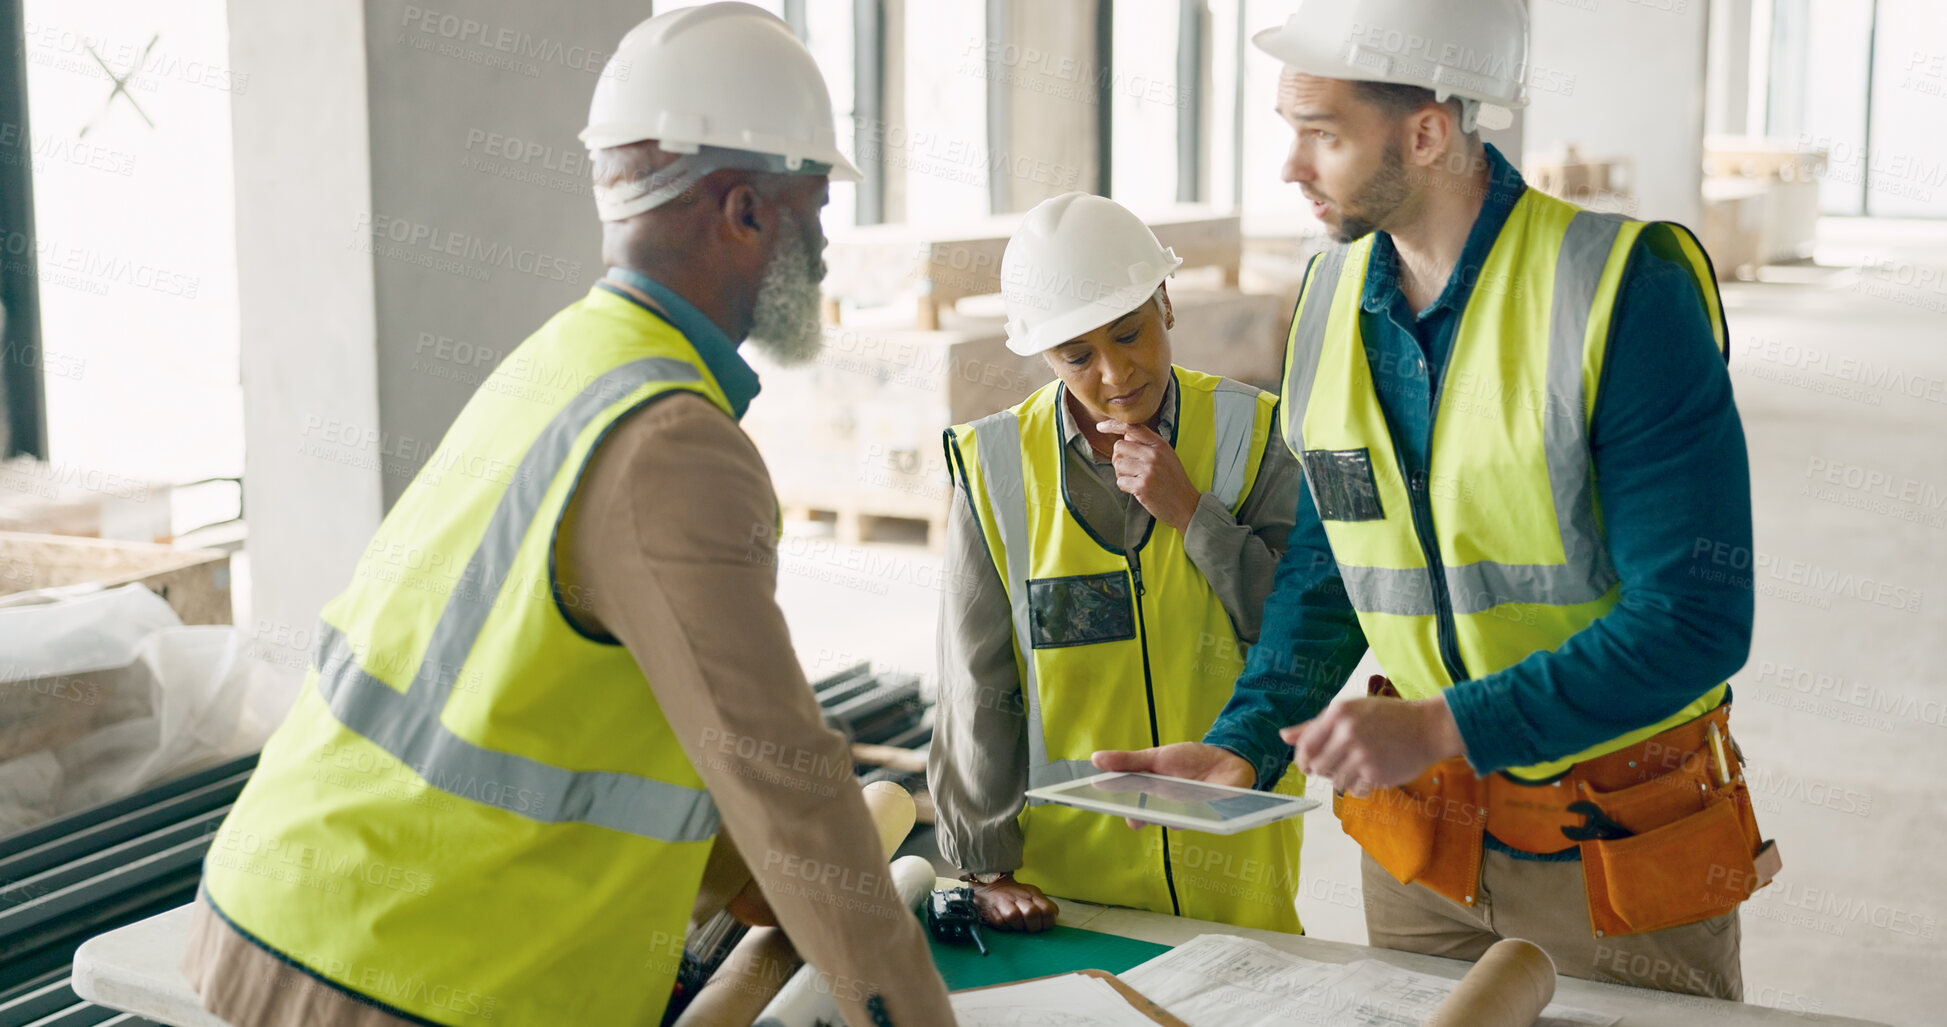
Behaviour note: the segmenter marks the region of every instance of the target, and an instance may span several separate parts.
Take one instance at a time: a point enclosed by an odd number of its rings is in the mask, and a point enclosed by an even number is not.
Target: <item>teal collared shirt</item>
[[[626,285],[648,296],[663,308],[656,312],[686,337],[696,350],[728,400],[734,416],[740,420],[761,388],[759,376],[737,352],[737,347],[718,326],[688,301],[653,278],[632,269],[609,267],[605,279]],[[634,298],[618,290],[616,294],[635,303]]]
[[[1748,552],[1752,536],[1750,480],[1745,442],[1723,353],[1691,272],[1639,242],[1621,281],[1588,440],[1608,551],[1623,586],[1618,604],[1554,650],[1541,650],[1508,667],[1459,681],[1444,693],[1475,771],[1483,773],[1562,758],[1666,717],[1740,669],[1748,655],[1754,619],[1754,579],[1711,569],[1711,551]],[[1312,719],[1337,695],[1368,648],[1309,489],[1299,489],[1299,507],[1254,646],[1229,704],[1204,738],[1253,762],[1262,788],[1276,781],[1293,755],[1277,729]],[[1375,237],[1362,292],[1361,330],[1374,390],[1401,458],[1401,477],[1427,474],[1440,382],[1481,269],[1526,185],[1498,150],[1488,144],[1489,191],[1446,285],[1430,305],[1416,311],[1400,289],[1397,250],[1385,232]],[[1554,856],[1513,853],[1522,858],[1578,859],[1574,847]],[[1489,836],[1487,847],[1515,852]]]

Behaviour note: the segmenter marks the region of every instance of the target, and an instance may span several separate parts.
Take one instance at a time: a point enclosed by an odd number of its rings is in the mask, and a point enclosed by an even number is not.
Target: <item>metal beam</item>
[[[106,804],[72,814],[0,841],[0,992],[10,1003],[37,975],[66,968],[76,947],[88,937],[190,901],[201,875],[201,863],[218,827],[257,762],[254,754]],[[0,1012],[0,1024],[12,1022]]]
[[[886,91],[885,68],[887,51],[885,0],[854,0],[854,149],[863,180],[857,186],[855,221],[861,225],[879,224],[885,220],[886,177]],[[857,144],[860,138],[871,139],[870,148]]]
[[[1204,153],[1203,110],[1203,74],[1206,62],[1204,54],[1206,10],[1204,0],[1179,0],[1178,47],[1176,65],[1177,137],[1177,183],[1176,198],[1179,203],[1195,203],[1202,199],[1202,160]]]
[[[1102,196],[1110,196],[1113,182],[1113,140],[1114,0],[1097,0],[1095,31],[1096,134],[1098,158],[1097,178],[1095,191]]]
[[[45,459],[47,451],[44,389],[41,370],[44,365],[40,328],[36,235],[31,168],[33,154],[29,122],[22,0],[0,0],[0,36],[13,42],[0,51],[0,458],[24,454]]]
[[[155,804],[220,784],[227,786],[228,791],[218,790],[205,797],[199,811],[232,801],[258,760],[257,754],[253,753],[153,787],[133,795],[79,811],[22,832],[0,839],[0,884],[5,882],[6,861],[14,856],[77,833],[148,809]],[[118,835],[108,845],[153,829],[139,819],[123,822],[135,829]]]
[[[1877,31],[1879,20],[1879,0],[1871,0],[1868,24],[1864,108],[1862,134],[1860,188],[1860,216],[1872,217],[1871,173],[1873,164],[1872,149],[1875,95],[1874,86],[1877,50]]]
[[[1231,207],[1233,211],[1241,211],[1244,182],[1244,148],[1243,141],[1245,129],[1247,44],[1249,17],[1249,0],[1239,0],[1233,42],[1233,62],[1234,74],[1231,137],[1232,164],[1231,171]]]
[[[1010,24],[1008,6],[1013,0],[985,0],[986,66],[986,138],[988,155],[1010,151],[1009,138],[1012,127],[1009,69],[1005,67],[1001,56],[1008,51]],[[1010,177],[996,166],[999,162],[990,159],[988,175],[990,214],[1006,213],[1013,209],[1012,182]]]
[[[0,895],[9,884],[127,840],[227,805],[234,800],[251,772],[247,768],[237,774],[178,796],[163,798],[144,807],[87,825],[0,860]]]

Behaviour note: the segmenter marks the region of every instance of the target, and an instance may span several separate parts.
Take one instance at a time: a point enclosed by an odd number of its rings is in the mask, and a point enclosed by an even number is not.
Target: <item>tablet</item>
[[[1077,808],[1173,827],[1215,834],[1228,835],[1307,812],[1321,805],[1317,800],[1144,773],[1108,772],[1060,784],[1027,790],[1026,796]]]

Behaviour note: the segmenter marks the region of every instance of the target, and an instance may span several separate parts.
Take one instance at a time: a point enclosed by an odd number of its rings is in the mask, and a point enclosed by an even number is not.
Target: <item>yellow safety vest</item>
[[[618,419],[673,390],[696,392],[730,413],[727,399],[688,340],[650,312],[600,286],[530,336],[482,385],[377,531],[346,590],[326,607],[314,665],[289,717],[265,746],[258,768],[222,827],[205,865],[204,892],[218,912],[246,935],[317,976],[415,1016],[443,1024],[654,1024],[671,992],[693,903],[719,817],[628,650],[581,634],[563,610],[586,597],[563,593],[550,569],[556,527],[593,448]]]
[[[1160,522],[1128,553],[1092,534],[1066,501],[1060,410],[1066,390],[1052,382],[1016,407],[949,430],[945,441],[957,484],[964,488],[1011,603],[1016,661],[1026,707],[1030,788],[1098,774],[1087,760],[1098,749],[1136,749],[1201,738],[1229,699],[1245,656],[1229,617],[1202,572],[1189,560],[1179,531]],[[1118,818],[1030,799],[1019,820],[1024,834],[1023,862],[1015,877],[1052,895],[1267,929],[1301,931],[1294,904],[1302,833],[1297,818],[1229,837],[1156,828],[1132,834]],[[1173,367],[1178,397],[1174,447],[1196,489],[1212,493],[1234,513],[1251,493],[1274,421],[1275,396],[1219,377]],[[1302,795],[1303,778],[1292,773],[1277,790]]]
[[[1621,588],[1604,537],[1588,437],[1619,286],[1637,238],[1693,272],[1721,350],[1728,340],[1713,274],[1699,243],[1681,226],[1597,214],[1528,188],[1511,211],[1478,276],[1454,340],[1435,407],[1428,473],[1407,481],[1374,387],[1360,331],[1361,298],[1374,237],[1333,248],[1313,261],[1289,335],[1281,426],[1291,450],[1300,457],[1349,598],[1378,660],[1403,697],[1424,699],[1460,680],[1500,671],[1539,650],[1553,650],[1617,604]],[[1668,717],[1559,760],[1508,770],[1522,779],[1546,781],[1579,762],[1632,744],[1716,707],[1727,688],[1720,682]],[[1432,523],[1417,526],[1408,497],[1424,492]]]

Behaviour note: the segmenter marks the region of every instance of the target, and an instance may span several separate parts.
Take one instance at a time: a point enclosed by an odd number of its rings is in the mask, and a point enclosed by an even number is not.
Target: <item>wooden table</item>
[[[1345,963],[1363,959],[1377,960],[1406,969],[1458,980],[1473,966],[1463,961],[1227,925],[1121,908],[1096,906],[1062,898],[1059,925],[1173,946],[1183,944],[1202,934],[1219,933],[1254,939],[1298,956],[1327,963]],[[1848,1025],[1852,1027],[1888,1027],[1875,1021],[1789,1011],[1763,1006],[1673,994],[1558,975],[1554,1002],[1622,1017],[1619,1027],[1669,1027],[1674,1024],[1751,1025]],[[964,887],[960,883],[941,878],[936,887]]]
[[[88,940],[75,955],[73,989],[90,1002],[179,1027],[226,1027],[225,1023],[204,1011],[178,970],[187,931],[189,907],[184,906]],[[1061,900],[1060,925],[1173,946],[1207,933],[1226,933],[1254,939],[1305,958],[1333,963],[1372,959],[1413,970],[1458,980],[1472,965],[1460,961],[1142,912]],[[1874,1021],[1784,1011],[1767,1007],[1676,995],[1560,976],[1555,998],[1563,1004],[1622,1016],[1621,1027],[1667,1027],[1672,1024],[1773,1025],[1850,1025],[1854,1027],[1887,1027]],[[942,877],[935,887],[958,887],[959,883]]]

